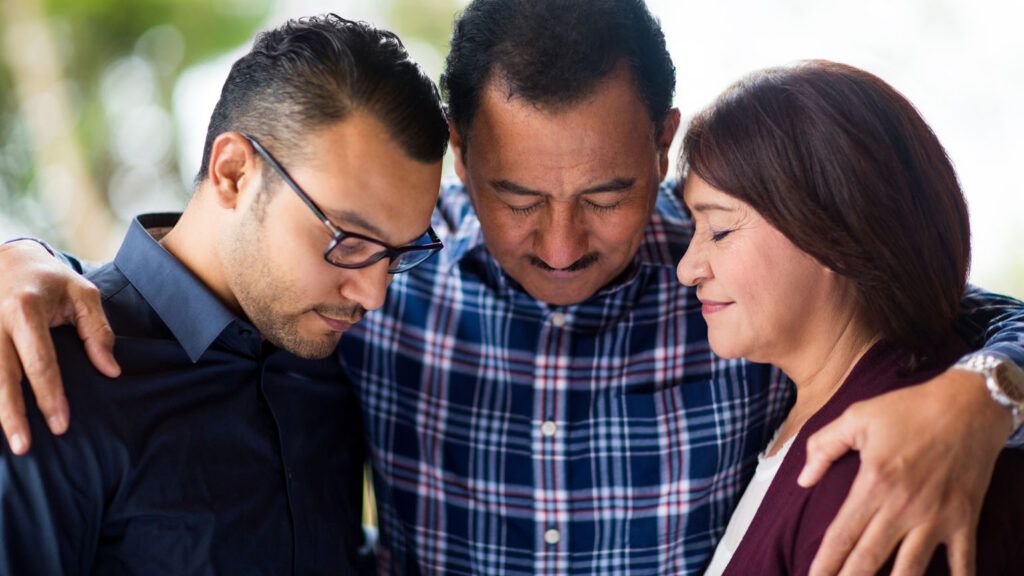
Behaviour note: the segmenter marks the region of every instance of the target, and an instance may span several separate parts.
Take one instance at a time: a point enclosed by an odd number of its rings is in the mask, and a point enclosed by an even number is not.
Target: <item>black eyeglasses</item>
[[[444,247],[431,226],[419,239],[408,245],[395,247],[373,238],[344,230],[329,220],[325,214],[289,175],[270,153],[251,135],[243,134],[257,152],[312,211],[315,215],[328,229],[333,238],[324,253],[324,259],[332,265],[346,269],[357,269],[367,267],[385,258],[389,259],[388,273],[395,274],[407,271],[422,263]]]

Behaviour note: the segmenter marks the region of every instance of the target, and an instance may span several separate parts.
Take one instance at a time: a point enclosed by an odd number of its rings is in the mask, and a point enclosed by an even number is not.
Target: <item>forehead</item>
[[[629,175],[655,161],[658,152],[654,138],[655,127],[628,70],[614,72],[582,101],[564,106],[540,106],[509,93],[509,89],[502,81],[493,80],[486,85],[471,129],[467,166],[470,170],[483,169],[514,179],[532,175],[539,179],[559,179],[560,175],[619,172]]]
[[[409,240],[426,229],[439,190],[441,162],[423,162],[410,158],[388,134],[383,124],[370,114],[357,113],[344,120],[309,135],[305,147],[307,160],[299,165],[293,175],[318,205],[331,217],[338,217],[338,224],[354,225],[356,231],[381,233],[385,240],[398,241]],[[359,216],[345,219],[345,214]]]
[[[683,191],[683,201],[695,215],[717,212],[738,215],[748,215],[751,211],[748,204],[712,186],[692,171],[687,175]]]
[[[721,200],[725,199],[730,200],[735,200],[721,191],[713,187],[691,170],[686,177],[683,189],[683,200],[687,205],[692,207],[695,203],[712,199]]]

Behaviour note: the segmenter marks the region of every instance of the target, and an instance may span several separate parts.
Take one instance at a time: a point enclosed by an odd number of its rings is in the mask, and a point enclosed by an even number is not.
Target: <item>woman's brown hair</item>
[[[879,77],[850,66],[824,61],[807,61],[794,66],[758,71],[735,84],[692,121],[683,143],[683,166],[714,187],[750,205],[799,248],[852,282],[857,294],[859,313],[884,337],[919,357],[948,337],[958,310],[970,258],[970,238],[967,208],[953,167],[937,137],[909,101]]]

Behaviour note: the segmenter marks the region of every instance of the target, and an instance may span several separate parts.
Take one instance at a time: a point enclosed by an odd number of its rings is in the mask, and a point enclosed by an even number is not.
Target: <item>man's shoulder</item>
[[[103,419],[110,419],[113,423],[121,417],[109,414],[110,404],[108,391],[117,380],[108,378],[96,369],[89,358],[82,340],[73,326],[60,326],[50,330],[65,391],[74,416],[76,426],[80,428],[88,421],[91,426],[99,424]]]
[[[130,286],[129,281],[113,262],[106,262],[95,268],[91,269],[84,275],[86,279],[93,283],[99,291],[102,300],[106,301],[122,292],[126,287]]]
[[[113,409],[106,392],[111,380],[94,368],[74,327],[61,325],[51,331],[65,393],[71,410],[71,424],[62,436],[53,436],[49,431],[44,418],[35,402],[26,402],[26,413],[32,435],[32,447],[28,454],[17,459],[27,459],[22,466],[16,463],[5,463],[6,474],[36,474],[33,470],[43,471],[54,477],[45,480],[60,483],[74,477],[73,486],[82,493],[100,490],[102,485],[127,464],[127,448],[120,432],[125,416]],[[26,398],[33,398],[28,380],[23,378],[22,387]]]
[[[85,277],[96,286],[100,293],[101,303],[110,326],[117,337],[168,339],[173,337],[167,327],[142,295],[118,268],[114,262],[108,262],[90,271]]]

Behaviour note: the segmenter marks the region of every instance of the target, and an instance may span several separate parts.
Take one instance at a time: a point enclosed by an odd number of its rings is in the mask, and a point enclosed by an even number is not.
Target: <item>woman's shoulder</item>
[[[1024,574],[1024,450],[1004,449],[998,458],[980,515],[977,539],[977,574]]]

